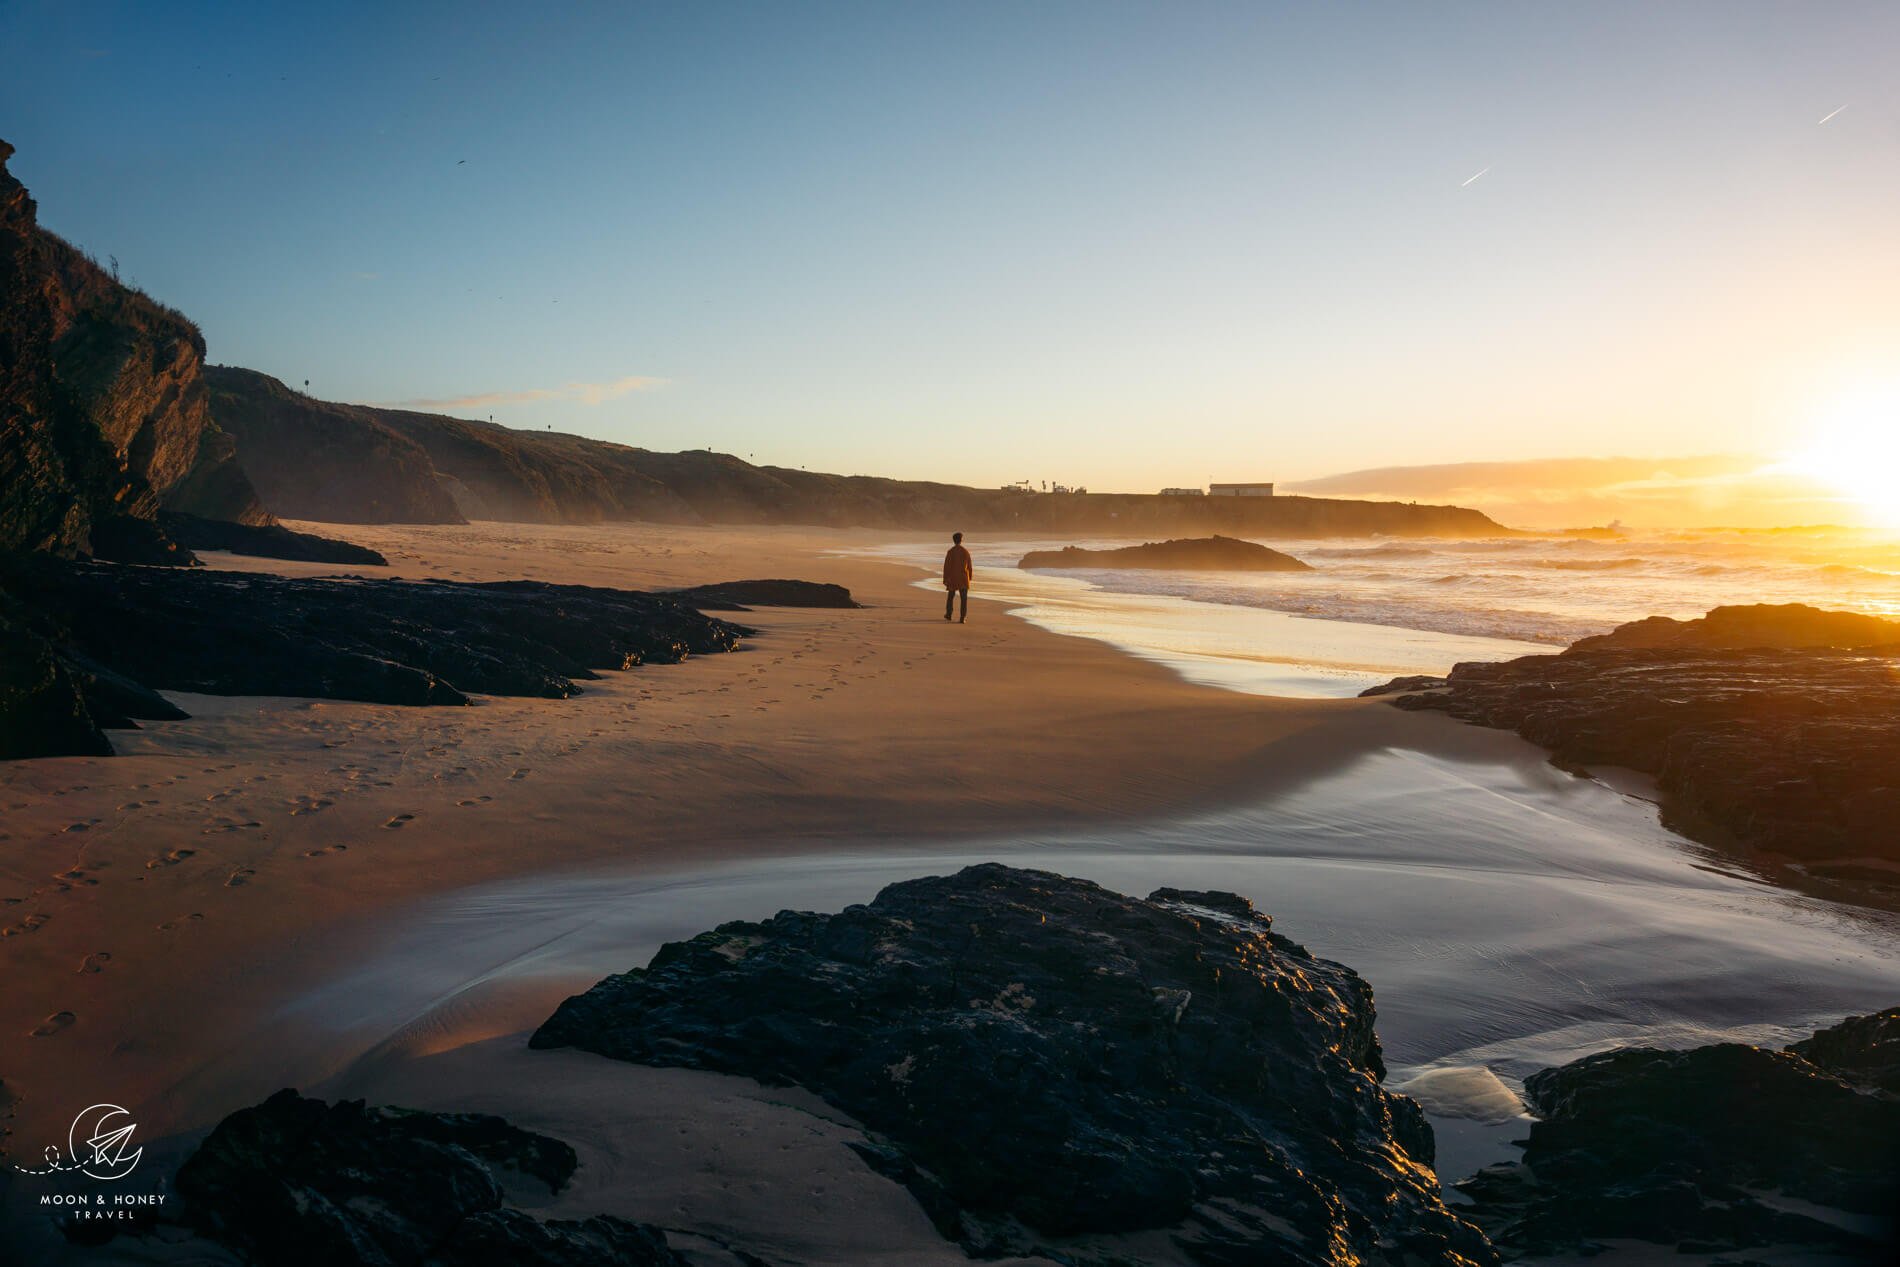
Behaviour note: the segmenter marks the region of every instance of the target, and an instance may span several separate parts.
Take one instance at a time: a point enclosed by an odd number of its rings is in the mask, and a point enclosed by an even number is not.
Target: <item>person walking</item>
[[[969,589],[973,574],[972,554],[962,545],[963,533],[957,532],[953,534],[953,544],[946,554],[943,567],[943,582],[947,592],[944,620],[952,620],[952,609],[960,602],[959,623],[966,621]]]

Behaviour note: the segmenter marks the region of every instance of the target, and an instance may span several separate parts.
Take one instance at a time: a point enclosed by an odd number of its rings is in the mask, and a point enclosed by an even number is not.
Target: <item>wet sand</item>
[[[179,1099],[176,1084],[248,1029],[269,1006],[341,969],[380,916],[433,893],[500,878],[606,864],[656,866],[821,851],[853,839],[912,849],[943,838],[1159,817],[1240,797],[1347,759],[1394,724],[1389,710],[1250,699],[1192,685],[1089,640],[1058,637],[1008,617],[978,589],[969,625],[948,624],[908,567],[826,555],[866,534],[632,526],[574,529],[485,524],[464,528],[324,528],[387,552],[395,575],[483,579],[519,577],[640,588],[767,576],[844,582],[867,606],[860,610],[763,610],[737,617],[761,631],[740,653],[604,676],[571,701],[489,698],[468,709],[414,709],[332,701],[178,696],[193,719],[113,734],[121,755],[0,764],[0,975],[0,1075],[14,1099],[10,1149],[65,1129],[74,1096],[139,1104],[147,1135],[198,1125],[213,1106]],[[319,576],[336,568],[210,555],[211,565]],[[281,1084],[277,1072],[258,1070],[257,1086]]]
[[[635,588],[774,575],[843,582],[869,607],[856,611],[764,611],[733,617],[761,630],[741,653],[605,676],[574,701],[486,700],[473,709],[406,709],[328,702],[180,697],[194,719],[115,736],[124,757],[0,765],[6,841],[1,949],[0,1076],[17,1097],[10,1149],[61,1139],[75,1109],[104,1098],[133,1107],[158,1169],[222,1114],[290,1084],[316,1094],[500,1113],[576,1143],[587,1165],[559,1213],[602,1211],[718,1231],[782,1262],[959,1261],[902,1193],[837,1146],[855,1128],[822,1105],[735,1079],[638,1069],[571,1053],[526,1053],[521,1039],[563,996],[719,920],[864,900],[888,881],[988,858],[1055,868],[1137,893],[1162,884],[1232,888],[1257,899],[1284,931],[1373,981],[1393,1074],[1434,1111],[1448,1174],[1470,1169],[1521,1130],[1507,1083],[1533,1068],[1620,1041],[1685,1045],[1721,1035],[1781,1039],[1801,1025],[1900,997],[1900,937],[1891,921],[1774,890],[1661,829],[1639,793],[1561,774],[1517,738],[1367,701],[1281,699],[1216,690],[1088,639],[1057,636],[976,597],[969,626],[948,625],[914,568],[855,554],[889,544],[873,533],[635,527],[587,528],[341,529],[391,555],[395,573],[485,580],[519,575]],[[213,564],[316,574],[334,569],[221,558]]]

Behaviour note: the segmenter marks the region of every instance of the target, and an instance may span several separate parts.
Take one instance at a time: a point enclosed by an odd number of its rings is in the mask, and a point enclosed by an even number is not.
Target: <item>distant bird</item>
[[[458,161],[457,165],[462,165],[466,163],[466,159]]]
[[[1846,104],[1832,111],[1818,121],[1819,124],[1825,124],[1845,110]]]
[[[1491,165],[1486,167],[1462,182],[1460,188],[1467,187],[1486,174],[1491,170]]]

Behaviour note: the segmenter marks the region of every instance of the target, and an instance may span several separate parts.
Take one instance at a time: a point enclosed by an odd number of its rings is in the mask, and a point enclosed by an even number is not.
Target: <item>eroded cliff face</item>
[[[452,493],[421,446],[386,425],[374,409],[318,400],[293,390],[275,378],[241,367],[211,366],[206,373],[212,413],[220,429],[235,438],[243,456],[245,469],[274,510],[290,518],[367,523],[465,523]]]
[[[149,523],[162,508],[258,525],[271,520],[236,460],[235,446],[211,421],[203,375],[204,345],[198,329],[180,314],[120,284],[77,249],[38,225],[34,200],[5,166],[14,149],[0,140],[0,549],[82,553],[133,540],[149,561],[171,561],[161,533],[113,526],[126,519]]]

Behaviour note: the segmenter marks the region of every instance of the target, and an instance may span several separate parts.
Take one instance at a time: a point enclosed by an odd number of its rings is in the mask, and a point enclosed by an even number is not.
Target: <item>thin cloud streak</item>
[[[443,410],[466,409],[554,400],[571,400],[590,407],[621,398],[635,392],[659,387],[670,381],[660,377],[633,375],[602,383],[572,382],[558,388],[541,388],[481,393],[449,398],[414,399],[390,403],[387,407]]]
[[[1487,166],[1461,183],[1461,188],[1468,187],[1477,180],[1487,174],[1492,168],[1489,164]]]
[[[1819,120],[1818,124],[1825,124],[1842,112],[1847,108],[1845,104],[1834,110]]]

